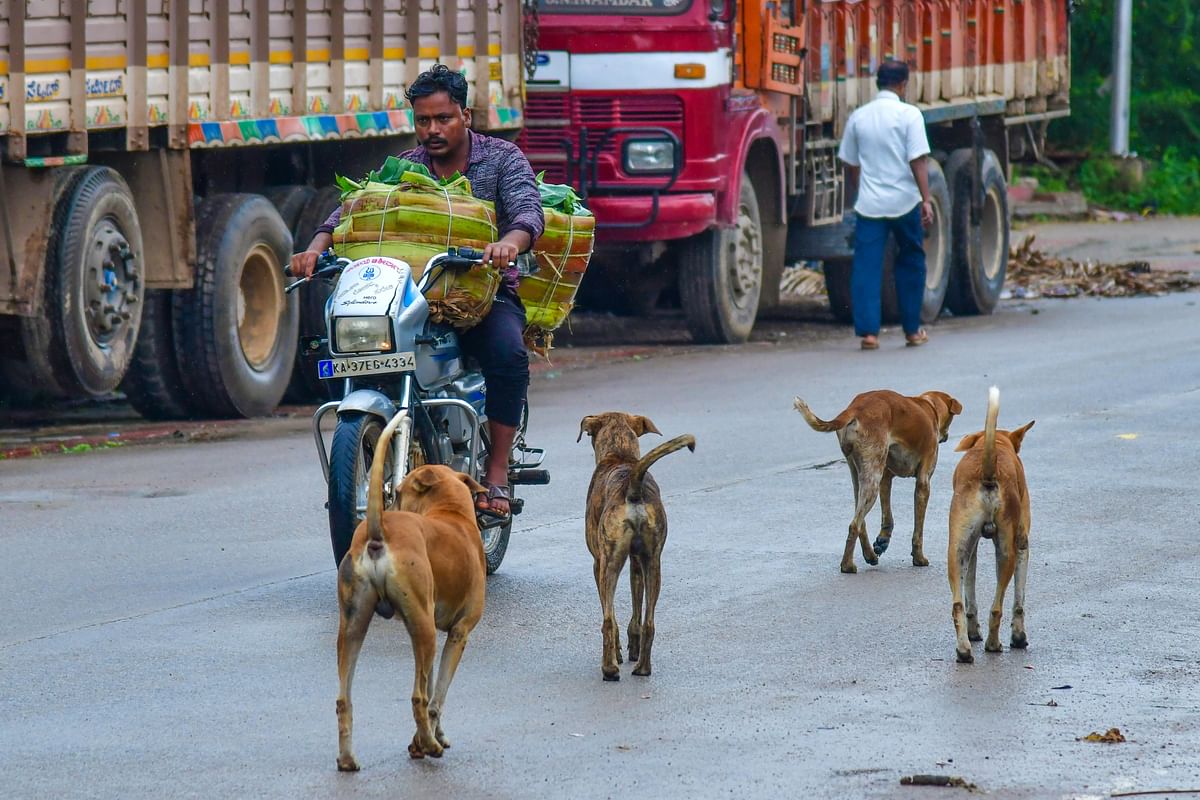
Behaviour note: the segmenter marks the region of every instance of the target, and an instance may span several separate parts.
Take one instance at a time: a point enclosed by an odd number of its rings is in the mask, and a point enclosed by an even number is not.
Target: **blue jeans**
[[[881,323],[881,283],[883,259],[889,233],[894,235],[898,247],[894,265],[894,277],[903,330],[909,335],[917,333],[921,326],[921,309],[925,287],[926,269],[925,253],[923,247],[924,231],[921,221],[921,207],[920,203],[901,217],[874,218],[857,215],[856,220],[851,288],[855,329],[858,336],[878,335]]]

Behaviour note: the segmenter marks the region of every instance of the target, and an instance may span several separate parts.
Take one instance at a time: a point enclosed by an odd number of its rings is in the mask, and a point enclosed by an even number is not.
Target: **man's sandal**
[[[916,333],[906,337],[906,346],[911,347],[915,347],[923,345],[929,341],[928,335],[924,328],[922,328]]]
[[[483,493],[478,493],[475,506],[477,515],[483,518],[488,522],[494,524],[506,524],[511,518],[512,493],[509,486],[493,484],[485,481],[482,484],[487,491]],[[501,511],[495,508],[495,500],[502,500],[507,503],[510,508],[506,511]]]

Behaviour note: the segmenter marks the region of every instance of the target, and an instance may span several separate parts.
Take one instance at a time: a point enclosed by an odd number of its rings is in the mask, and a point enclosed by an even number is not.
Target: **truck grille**
[[[587,145],[591,148],[598,144],[607,129],[624,126],[651,126],[667,128],[682,140],[684,113],[682,99],[673,95],[575,95],[568,93],[530,91],[527,96],[525,111],[526,126],[517,141],[536,171],[546,170],[545,180],[549,182],[566,182],[567,174],[565,139],[571,142],[572,151],[578,151],[579,129],[586,127],[588,131]],[[623,137],[617,134],[605,144],[602,153],[617,153]]]

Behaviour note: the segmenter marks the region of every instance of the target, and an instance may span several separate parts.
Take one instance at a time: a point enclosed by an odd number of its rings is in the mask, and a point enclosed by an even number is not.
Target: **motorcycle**
[[[409,470],[424,464],[442,464],[481,480],[491,447],[486,426],[484,377],[461,352],[454,327],[432,322],[425,292],[447,270],[469,269],[483,262],[481,251],[452,247],[429,261],[419,282],[408,263],[381,255],[351,260],[325,252],[312,275],[288,285],[288,293],[311,280],[337,280],[324,309],[327,335],[301,341],[307,352],[319,352],[327,345],[329,357],[316,362],[321,380],[342,382],[342,398],[322,404],[314,413],[312,426],[322,470],[328,485],[328,521],[335,562],[339,564],[350,546],[354,531],[366,512],[369,474],[380,433],[394,416],[404,414],[385,459],[385,508],[393,507],[401,482]],[[509,486],[548,484],[550,474],[541,467],[545,451],[527,446],[528,407],[526,403],[509,458]],[[482,514],[478,516],[489,575],[497,571],[505,555],[514,517],[522,512],[525,502],[514,495],[506,521]],[[332,439],[327,449],[321,421],[330,413],[337,414]],[[520,274],[530,274],[526,261],[517,264]]]

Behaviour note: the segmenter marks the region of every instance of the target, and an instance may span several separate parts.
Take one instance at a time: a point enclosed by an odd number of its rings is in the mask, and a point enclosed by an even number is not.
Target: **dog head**
[[[945,443],[948,439],[948,433],[953,417],[961,413],[963,409],[961,403],[947,393],[939,391],[931,391],[921,394],[920,398],[930,404],[934,411],[938,429],[939,443]]]
[[[461,511],[470,518],[474,516],[474,494],[486,491],[481,485],[468,475],[456,472],[444,465],[423,465],[409,472],[401,484],[399,508],[404,511],[422,514],[433,508],[452,508]]]
[[[997,441],[1008,441],[1013,449],[1014,453],[1019,453],[1025,434],[1035,425],[1035,420],[1015,430],[1011,431],[997,429],[996,434]],[[956,451],[968,451],[978,444],[982,445],[985,433],[983,430],[964,436],[955,448]]]
[[[581,421],[577,443],[586,432],[589,436],[598,462],[604,455],[630,455],[635,458],[641,457],[637,438],[647,433],[661,434],[652,421],[645,416],[628,414],[623,412],[606,412],[601,414],[585,416]]]

